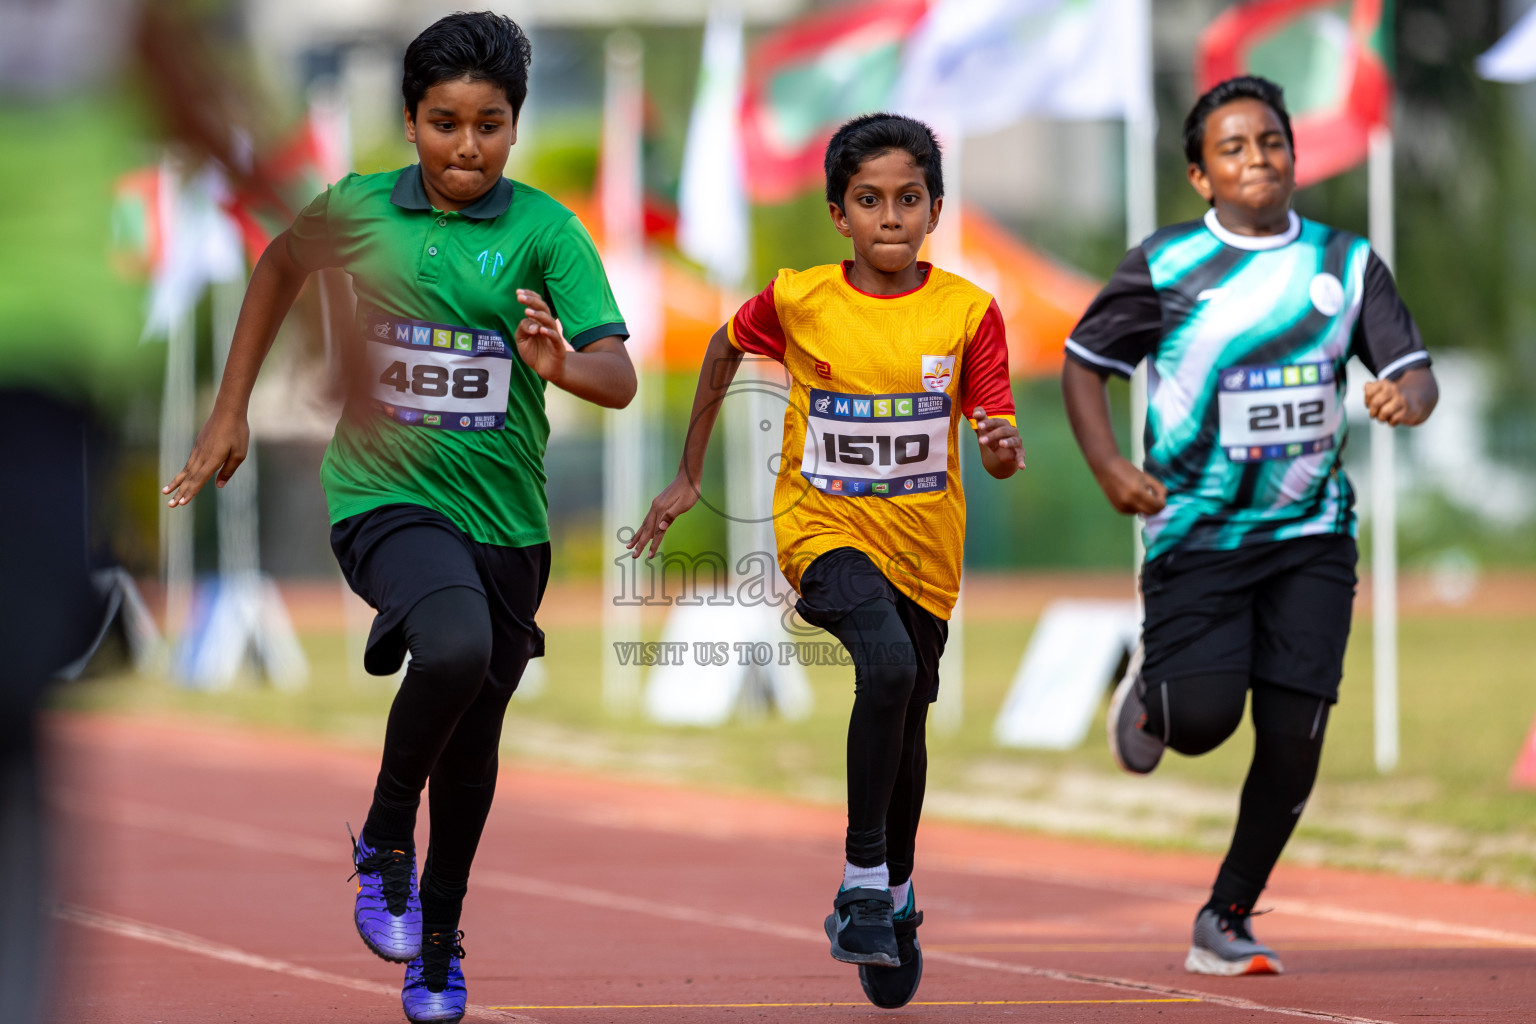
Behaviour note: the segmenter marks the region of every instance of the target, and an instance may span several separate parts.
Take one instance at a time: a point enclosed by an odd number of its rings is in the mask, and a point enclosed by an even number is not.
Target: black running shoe
[[[842,962],[890,967],[901,966],[893,925],[893,899],[888,889],[862,888],[840,890],[834,901],[834,911],[825,919],[825,930],[831,942],[831,956]]]
[[[893,917],[893,927],[901,965],[895,968],[860,965],[859,976],[862,987],[869,1001],[880,1008],[895,1009],[904,1006],[914,998],[922,978],[923,966],[922,954],[916,933],[923,920],[923,912],[915,910],[915,896],[909,887],[907,904]]]

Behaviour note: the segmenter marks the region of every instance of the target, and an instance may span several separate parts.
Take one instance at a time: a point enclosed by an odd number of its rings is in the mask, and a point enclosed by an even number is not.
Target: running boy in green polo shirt
[[[354,916],[362,940],[381,958],[408,963],[402,1000],[411,1021],[458,1021],[467,1004],[458,926],[471,863],[492,802],[504,709],[530,658],[543,655],[543,636],[535,622],[550,559],[543,459],[548,430],[543,397],[547,382],[602,406],[625,407],[635,391],[635,376],[622,341],[628,336],[595,248],[576,216],[541,192],[502,177],[526,92],[530,45],[514,21],[486,12],[441,18],[416,39],[405,52],[403,84],[405,131],[421,163],[385,174],[349,175],[315,199],[267,249],[252,275],[214,410],[198,437],[186,466],[164,489],[173,507],[186,504],[216,472],[221,487],[243,460],[248,446],[247,405],[257,372],[283,318],[310,272],[336,266],[351,274],[357,294],[358,374],[320,471],[332,522],[332,546],[349,584],[377,610],[363,662],[375,675],[395,672],[409,649],[412,659],[391,710],[374,798],[353,852],[359,885]],[[430,839],[418,898],[413,836],[421,792],[430,779]]]

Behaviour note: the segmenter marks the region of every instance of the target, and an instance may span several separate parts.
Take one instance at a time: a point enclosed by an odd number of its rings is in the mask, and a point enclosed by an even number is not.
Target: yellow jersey
[[[791,384],[773,505],[779,565],[789,583],[798,590],[802,573],[816,557],[839,547],[853,547],[869,555],[895,588],[938,617],[948,619],[958,596],[965,526],[965,498],[960,478],[959,423],[981,406],[988,416],[1014,421],[1003,318],[992,295],[958,276],[919,262],[923,282],[910,292],[882,297],[859,291],[846,278],[852,261],[802,271],[783,269],[766,289],[746,302],[727,325],[730,342],[741,351],[775,359],[785,365]]]

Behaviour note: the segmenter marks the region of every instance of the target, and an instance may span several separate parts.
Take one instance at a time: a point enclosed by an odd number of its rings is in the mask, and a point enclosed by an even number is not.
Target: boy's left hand
[[[535,291],[520,288],[516,294],[518,301],[524,304],[524,316],[517,326],[515,340],[518,352],[523,361],[544,380],[558,384],[565,367],[566,354],[571,350],[564,339],[561,324],[553,315],[547,302]]]
[[[1005,419],[988,417],[984,409],[978,407],[973,416],[979,444],[991,449],[1005,465],[1011,455],[1014,465],[1019,469],[1025,468],[1025,452],[1016,427]]]

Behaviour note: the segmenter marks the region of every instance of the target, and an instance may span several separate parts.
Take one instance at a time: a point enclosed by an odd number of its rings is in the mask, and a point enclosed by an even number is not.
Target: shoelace
[[[1269,913],[1271,908],[1247,911],[1234,907],[1226,911],[1218,912],[1218,924],[1221,930],[1231,937],[1236,937],[1248,942],[1255,942],[1248,922],[1253,917]]]
[[[448,976],[453,958],[464,959],[466,954],[460,943],[465,934],[461,929],[451,934],[433,932],[422,945],[422,976],[428,990],[435,993],[443,991],[447,985]]]
[[[881,924],[889,912],[887,905],[878,900],[860,900],[846,905],[851,924],[859,926]]]
[[[353,838],[355,871],[348,877],[348,881],[365,873],[378,873],[381,877],[381,887],[389,914],[399,916],[406,912],[409,900],[413,860],[412,853],[400,850],[379,850],[362,860],[357,860],[358,842]]]

